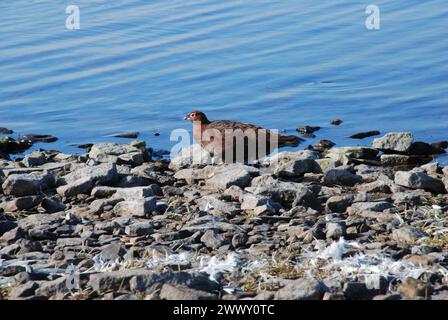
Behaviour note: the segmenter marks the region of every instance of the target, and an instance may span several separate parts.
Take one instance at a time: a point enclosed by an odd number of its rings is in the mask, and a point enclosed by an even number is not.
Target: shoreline
[[[254,165],[233,164],[212,166],[208,155],[191,146],[201,163],[192,163],[188,149],[172,160],[152,160],[144,141],[134,141],[125,144],[103,143],[93,145],[88,153],[78,156],[51,151],[33,151],[20,160],[0,160],[0,177],[2,184],[0,208],[0,297],[4,299],[251,299],[448,299],[448,264],[448,167],[442,168],[432,159],[445,146],[413,141],[412,133],[387,133],[375,139],[372,147],[338,147],[280,152]]]

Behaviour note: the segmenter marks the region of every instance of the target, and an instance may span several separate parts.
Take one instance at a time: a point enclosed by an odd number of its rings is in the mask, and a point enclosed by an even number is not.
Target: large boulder
[[[154,197],[150,197],[148,198],[140,199],[136,200],[122,201],[116,204],[114,208],[114,214],[121,216],[137,216],[142,217],[152,213],[156,210],[157,203],[157,199]]]
[[[406,187],[412,189],[423,189],[438,194],[446,192],[443,182],[438,179],[431,177],[427,175],[422,171],[418,171],[412,170],[414,171],[397,171],[395,174],[395,184]]]
[[[129,164],[135,166],[141,165],[145,159],[145,155],[143,151],[135,145],[131,144],[104,143],[103,143],[93,145],[89,153],[89,157],[99,162],[108,163],[125,164]]]
[[[17,196],[18,197],[31,195],[35,195],[44,190],[53,186],[54,184],[54,175],[50,172],[35,172],[27,174],[15,174],[9,175],[2,185],[3,190],[4,194],[9,195]]]
[[[372,146],[373,148],[385,151],[400,152],[408,152],[410,149],[413,142],[413,134],[410,132],[391,132],[380,138],[374,139]]]
[[[93,181],[91,177],[85,177],[80,179],[79,179],[66,185],[61,186],[57,188],[57,193],[62,197],[73,197],[78,195],[79,194],[90,194],[91,191],[93,187]]]
[[[78,180],[88,177],[91,179],[94,184],[112,184],[118,180],[118,174],[116,164],[105,163],[100,165],[92,166],[75,166],[72,172],[58,179],[58,185],[64,185],[73,183]]]

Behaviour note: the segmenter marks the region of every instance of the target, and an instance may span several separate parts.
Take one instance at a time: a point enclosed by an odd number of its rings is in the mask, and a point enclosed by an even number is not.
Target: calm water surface
[[[370,144],[371,139],[359,141],[346,138],[351,134],[368,130],[412,130],[417,139],[432,142],[448,138],[448,4],[443,1],[410,0],[406,1],[378,0],[374,2],[381,8],[381,30],[371,32],[365,28],[365,1],[266,0],[208,0],[97,1],[89,0],[53,1],[0,1],[0,126],[11,128],[18,133],[44,133],[58,136],[60,141],[42,147],[58,149],[68,152],[81,152],[71,145],[80,143],[125,140],[109,137],[116,132],[138,131],[151,147],[168,149],[175,143],[168,140],[171,129],[191,127],[181,119],[191,109],[201,109],[212,119],[234,119],[292,132],[300,125],[319,125],[318,139],[328,138],[340,145]],[[81,13],[81,30],[67,30],[65,8],[71,4],[79,5]],[[333,118],[341,118],[345,122],[337,128],[327,124]]]

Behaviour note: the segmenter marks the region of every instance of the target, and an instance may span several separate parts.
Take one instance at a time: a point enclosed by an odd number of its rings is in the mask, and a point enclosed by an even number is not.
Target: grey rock
[[[423,189],[438,194],[446,192],[443,182],[438,179],[428,176],[424,172],[420,171],[397,171],[395,174],[395,183],[398,185],[413,189]]]
[[[305,185],[301,183],[281,181],[277,179],[275,179],[270,175],[263,175],[252,179],[251,186],[244,189],[247,191],[254,194],[265,195],[273,198],[274,201],[284,200],[293,202],[297,198],[297,194],[306,194],[308,189]]]
[[[9,294],[9,298],[15,299],[17,298],[21,298],[28,297],[34,295],[34,294],[36,290],[39,286],[36,282],[32,281],[29,282],[21,285],[17,287],[14,287]]]
[[[310,207],[315,209],[318,210],[320,209],[320,205],[318,200],[317,200],[316,196],[309,188],[304,185],[299,185],[297,189],[295,197],[292,204],[293,207],[297,206]]]
[[[117,188],[106,186],[97,186],[92,189],[91,195],[96,198],[106,198],[110,197],[116,192]]]
[[[418,205],[422,204],[424,199],[432,197],[431,196],[431,194],[422,190],[404,190],[406,191],[397,192],[393,194],[392,199],[393,199],[395,204],[397,205],[401,205],[405,204],[410,205]]]
[[[4,233],[3,234],[0,238],[0,242],[3,243],[7,243],[9,244],[18,240],[19,239],[23,238],[24,234],[23,230],[19,227],[17,227],[13,229]]]
[[[17,221],[18,226],[25,231],[34,228],[47,228],[50,226],[55,225],[60,226],[61,222],[65,220],[66,212],[58,212],[51,214],[35,214],[27,216]]]
[[[140,177],[135,176],[131,175],[127,175],[127,176],[122,177],[116,185],[118,187],[122,188],[126,188],[139,187],[144,185],[144,182],[142,178]]]
[[[0,205],[7,212],[12,212],[31,209],[39,204],[41,200],[41,196],[27,196],[23,197],[15,198],[13,200],[9,201],[6,202]]]
[[[354,197],[353,195],[336,195],[338,196],[333,196],[328,199],[326,203],[326,210],[330,212],[334,212],[341,213],[345,212],[348,207],[353,203]]]
[[[448,166],[447,166],[443,168],[442,171],[445,176],[448,177]]]
[[[56,234],[47,230],[37,229],[30,229],[28,232],[28,239],[33,240],[49,240],[47,239],[53,240],[56,238]]]
[[[141,300],[141,298],[135,295],[128,293],[124,294],[123,294],[114,299],[115,300],[125,300],[130,301]]]
[[[104,261],[116,261],[122,258],[123,258],[126,253],[126,249],[119,243],[111,243],[101,250],[100,255],[101,259]]]
[[[210,229],[222,232],[228,232],[242,233],[245,230],[233,224],[228,222],[228,220],[222,217],[207,215],[200,218],[191,221],[187,224],[181,229],[192,233],[199,231],[204,232],[202,231]]]
[[[323,295],[327,290],[326,286],[321,282],[314,279],[298,279],[292,281],[282,288],[278,290],[275,294],[274,299],[277,300],[318,300],[322,299]]]
[[[149,186],[138,187],[124,188],[116,188],[116,192],[114,193],[114,197],[126,199],[124,200],[132,200],[151,197],[161,195],[162,193],[161,189],[158,185],[154,184],[153,184]]]
[[[277,153],[260,160],[260,163],[266,166],[276,167],[280,163],[282,163],[294,160],[300,160],[309,159],[316,160],[320,158],[317,152],[309,150],[300,150],[298,151],[285,151]]]
[[[105,209],[109,207],[113,207],[118,203],[122,201],[124,201],[125,200],[121,198],[117,198],[113,197],[115,198],[103,199],[99,199],[95,200],[90,204],[89,209],[90,213],[95,214],[99,214],[103,213]]]
[[[378,295],[372,298],[372,300],[401,300],[401,298],[402,298],[400,294],[388,294],[384,295]]]
[[[402,152],[407,152],[410,148],[413,142],[413,134],[410,132],[390,132],[384,136],[373,140],[372,147],[376,149],[382,150]]]
[[[201,238],[201,242],[205,244],[208,248],[212,249],[216,249],[223,245],[224,244],[226,239],[223,234],[217,233],[216,231],[212,230],[207,230]]]
[[[227,202],[219,199],[215,196],[211,195],[209,196],[205,196],[201,198],[196,201],[199,206],[200,210],[205,211],[209,211],[214,214],[218,215],[223,214],[232,214],[239,213],[241,210],[239,204],[234,202]]]
[[[185,286],[174,286],[170,284],[166,283],[162,287],[159,295],[162,300],[217,300],[219,295],[203,291],[192,289]]]
[[[345,161],[346,158],[350,159],[350,163],[352,159],[368,159],[372,160],[376,159],[379,152],[375,149],[364,147],[360,147],[354,146],[356,147],[347,147],[333,148],[326,152],[325,156],[334,160],[339,160],[341,163],[346,164]]]
[[[440,173],[442,173],[442,169],[439,164],[438,162],[433,162],[420,166],[420,169],[423,169],[427,175],[434,176]]]
[[[117,181],[118,179],[117,165],[108,163],[104,163],[99,165],[93,166],[80,166],[76,167],[73,171],[57,180],[59,185],[69,184],[83,178],[88,177],[95,183],[100,184],[111,184]]]
[[[63,211],[66,209],[66,205],[58,200],[54,198],[50,198],[46,197],[48,198],[44,198],[41,203],[41,207],[48,213],[53,213]]]
[[[123,201],[116,204],[114,208],[114,213],[120,216],[137,216],[141,217],[152,213],[156,210],[157,200],[154,196],[149,198],[147,198],[131,201]]]
[[[15,174],[9,175],[3,183],[2,186],[4,194],[8,195],[12,195],[18,197],[38,194],[41,191],[53,186],[54,182],[54,175],[50,172],[34,172],[27,174]]]
[[[344,236],[345,236],[346,230],[346,226],[344,222],[328,222],[326,226],[326,238],[329,239],[334,239],[336,240]]]
[[[346,299],[351,300],[370,300],[375,296],[381,293],[380,290],[376,289],[369,289],[364,283],[356,282],[346,282],[343,287],[343,293]]]
[[[1,236],[5,233],[17,227],[17,223],[12,221],[6,220],[2,221],[0,221],[0,236]]]
[[[261,206],[267,204],[270,199],[270,198],[266,196],[253,194],[249,193],[245,193],[242,200],[241,207],[242,210],[254,210],[256,207]]]
[[[237,248],[244,247],[248,239],[246,235],[241,233],[237,233],[232,237],[231,242],[232,246],[235,248]]]
[[[320,173],[321,169],[319,165],[312,159],[304,159],[300,160],[292,160],[285,162],[280,162],[274,170],[274,174],[280,177],[286,177],[284,178],[300,176],[306,173]]]
[[[416,242],[418,240],[426,235],[425,233],[415,228],[409,227],[403,227],[398,229],[394,229],[391,236],[394,241],[401,243],[408,243],[412,244]]]
[[[136,223],[126,226],[125,231],[126,234],[130,236],[140,236],[149,235],[153,233],[154,227],[152,223],[148,222],[138,222],[140,223]]]
[[[338,160],[333,159],[329,158],[324,158],[316,160],[316,162],[319,166],[320,167],[322,172],[325,173],[332,169],[334,169],[342,165],[342,163]]]
[[[402,166],[411,164],[414,160],[411,156],[399,154],[384,154],[380,156],[381,161],[381,165],[385,167],[392,166]]]
[[[190,146],[181,150],[180,154],[172,158],[169,167],[172,171],[177,171],[181,169],[193,166],[210,164],[212,163],[212,159],[209,153],[205,150],[198,144],[194,144]]]
[[[237,186],[231,186],[222,193],[225,195],[230,196],[232,200],[241,202],[243,199],[244,193],[243,189]]]
[[[393,206],[390,202],[384,201],[379,201],[377,202],[357,202],[352,204],[351,207],[347,209],[347,211],[350,215],[359,214],[365,211],[381,212],[385,210],[393,207]]]
[[[364,184],[359,185],[357,188],[358,192],[375,193],[391,193],[391,187],[393,183],[391,180],[387,181],[383,180],[376,180],[376,181]]]
[[[26,267],[24,265],[20,265],[8,264],[4,266],[2,266],[2,276],[7,277],[15,276],[16,275],[22,272],[24,272],[26,271]]]
[[[93,183],[94,183],[91,177],[86,177],[79,179],[66,185],[61,186],[57,188],[57,193],[62,197],[73,197],[78,195],[79,194],[90,194],[91,191],[93,187]]]
[[[179,180],[185,180],[189,184],[193,184],[195,181],[200,180],[204,180],[212,177],[217,169],[217,167],[213,166],[206,166],[206,167],[199,169],[201,168],[190,168],[182,169],[178,171],[174,174],[174,177]]]
[[[142,292],[149,293],[161,288],[164,283],[168,283],[175,286],[182,285],[198,290],[203,290],[208,292],[218,289],[219,285],[209,279],[207,275],[202,273],[198,274],[183,272],[177,272],[175,273],[171,271],[161,272],[156,272],[148,270],[124,270],[105,273],[91,274],[88,285],[98,292],[115,291],[119,288],[123,290],[130,290],[133,292]]]
[[[250,184],[251,180],[251,176],[258,175],[258,170],[252,167],[247,166],[240,164],[232,164],[221,166],[219,169],[215,170],[212,177],[206,180],[207,185],[212,188],[216,188],[220,190],[224,190],[232,186],[237,186],[242,188],[246,187]]]
[[[47,162],[46,158],[45,153],[44,153],[40,151],[35,151],[25,156],[22,162],[26,167],[33,167],[42,165]]]
[[[58,238],[56,242],[56,244],[58,247],[77,246],[82,246],[84,241],[83,238],[77,237],[73,238]]]
[[[336,185],[350,186],[354,186],[354,185],[362,182],[362,177],[352,173],[350,171],[342,169],[332,169],[327,172],[324,179],[324,183],[331,186]]]
[[[209,292],[213,292],[219,289],[219,285],[217,282],[210,280],[209,276],[205,273],[183,272],[184,271],[178,272],[167,271],[162,273],[153,273],[153,275],[138,275],[131,280],[130,287],[132,291],[141,292],[146,292],[146,293],[154,291],[154,289],[159,288],[165,283],[176,287],[183,286],[196,290]]]
[[[120,225],[115,221],[106,221],[102,222],[99,222],[95,224],[94,229],[97,231],[103,231],[109,233],[111,233],[116,229],[120,228]]]
[[[56,294],[67,293],[69,290],[67,286],[67,278],[68,277],[64,276],[54,280],[41,283],[40,282],[39,288],[35,290],[35,295],[40,296],[48,297],[56,295]]]
[[[129,164],[137,166],[142,164],[144,160],[143,152],[138,148],[130,144],[104,143],[96,144],[91,148],[89,154],[89,158],[93,159],[96,161],[106,163]]]
[[[124,290],[129,290],[129,283],[132,278],[136,276],[141,276],[144,278],[149,278],[153,279],[157,273],[147,270],[122,270],[120,271],[115,271],[104,273],[96,273],[90,275],[88,284],[94,291],[99,292],[116,291],[120,288]]]
[[[118,156],[117,160],[116,161],[117,164],[126,164],[134,166],[138,166],[144,163],[145,159],[145,155],[140,151],[136,151]],[[105,161],[109,163],[109,160]]]

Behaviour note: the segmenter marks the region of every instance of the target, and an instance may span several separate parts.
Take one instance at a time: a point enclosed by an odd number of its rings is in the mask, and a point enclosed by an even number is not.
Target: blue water
[[[151,147],[169,149],[174,143],[168,138],[172,129],[191,127],[180,119],[191,109],[203,110],[212,119],[232,119],[259,124],[269,128],[293,130],[302,125],[318,125],[323,127],[316,139],[328,138],[340,145],[370,144],[371,138],[360,141],[347,138],[351,134],[368,130],[392,131],[405,130],[413,131],[417,139],[432,142],[448,138],[448,4],[443,1],[410,0],[406,1],[376,0],[374,4],[381,8],[381,30],[367,30],[365,9],[369,1],[263,0],[151,0],[95,1],[91,0],[45,1],[17,0],[0,2],[0,126],[10,128],[19,133],[36,133],[53,134],[60,138],[58,142],[40,147],[58,149],[68,152],[80,152],[73,144],[104,141],[127,141],[109,137],[113,133],[138,131]],[[65,7],[71,4],[79,5],[81,15],[81,30],[67,30]],[[328,124],[335,117],[345,122],[337,128]],[[304,146],[316,141],[310,138]]]

